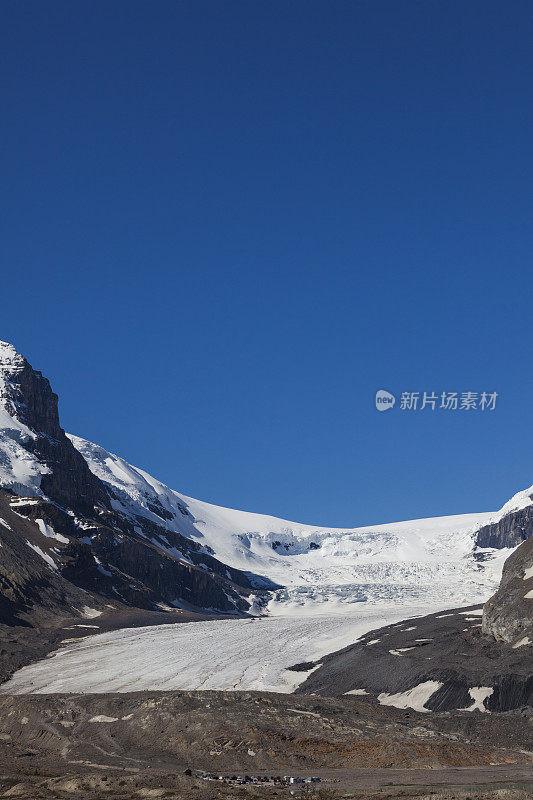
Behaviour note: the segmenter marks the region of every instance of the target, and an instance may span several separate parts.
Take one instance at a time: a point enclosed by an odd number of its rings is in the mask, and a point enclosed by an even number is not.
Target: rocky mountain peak
[[[49,382],[40,371],[34,370],[25,358],[17,352],[13,346],[4,342],[0,342],[0,401],[10,415],[18,420],[35,432],[56,438],[61,436],[62,430],[59,423],[58,404],[58,397],[52,390]]]
[[[0,371],[2,372],[10,368],[16,368],[24,363],[24,358],[16,350],[12,344],[0,340]]]
[[[58,397],[53,391],[48,380],[8,343],[0,342],[0,409],[3,413],[0,418],[0,461],[11,467],[11,473],[20,480],[11,480],[11,488],[18,494],[42,494],[61,505],[85,513],[92,512],[95,505],[109,507],[108,493],[102,482],[92,474],[82,456],[73,446],[60,425],[58,409]],[[35,475],[40,476],[40,483],[35,481]],[[31,480],[26,480],[26,475],[31,475]]]

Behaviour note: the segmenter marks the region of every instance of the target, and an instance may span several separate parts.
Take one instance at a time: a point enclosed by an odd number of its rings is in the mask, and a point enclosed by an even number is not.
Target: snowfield
[[[362,604],[357,614],[296,617],[269,617],[201,622],[119,630],[69,642],[61,650],[41,661],[23,668],[0,688],[0,694],[112,692],[127,692],[145,690],[254,690],[291,692],[311,673],[287,671],[286,667],[303,662],[314,661],[331,652],[351,644],[368,631],[403,619],[408,615],[425,615],[439,609],[425,605],[417,607],[379,607]]]

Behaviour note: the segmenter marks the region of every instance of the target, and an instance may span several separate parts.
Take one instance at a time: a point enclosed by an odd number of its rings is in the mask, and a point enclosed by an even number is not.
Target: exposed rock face
[[[533,538],[529,538],[520,545],[505,562],[501,583],[497,593],[484,605],[483,618],[483,632],[494,636],[497,640],[511,644],[514,648],[523,647],[529,650],[531,659],[533,664],[533,593]]]
[[[75,609],[80,610],[86,605],[98,606],[101,601],[91,596],[87,592],[71,583],[60,574],[59,570],[52,567],[52,555],[47,563],[44,557],[47,552],[37,525],[31,519],[22,519],[9,503],[14,497],[0,490],[0,624],[8,625],[27,624],[32,611],[38,608],[37,620],[52,614],[60,614],[75,615]]]
[[[80,589],[90,593],[91,597],[146,609],[180,606],[231,612],[249,610],[245,597],[250,592],[250,581],[243,573],[230,569],[202,551],[198,544],[175,538],[172,545],[180,544],[182,557],[167,553],[158,546],[157,535],[168,537],[149,521],[137,520],[144,528],[144,537],[151,533],[152,541],[143,538],[142,527],[114,512],[104,511],[96,518],[81,520],[42,498],[17,498],[0,490],[0,622],[12,616],[16,609],[27,611],[47,604],[54,609],[68,603],[71,614],[75,595],[80,606]],[[91,598],[87,597],[84,602],[90,604]]]
[[[476,542],[479,547],[486,548],[502,548],[515,547],[533,535],[533,496],[532,499],[532,505],[505,515],[499,521],[482,527],[478,532],[476,538]]]
[[[83,513],[92,513],[95,506],[109,507],[109,494],[100,480],[91,473],[86,462],[65,434],[59,423],[58,397],[52,390],[49,382],[9,345],[0,342],[0,402],[11,416],[20,421],[35,434],[35,438],[28,438],[24,445],[47,469],[41,477],[41,491],[48,497],[61,505]]]

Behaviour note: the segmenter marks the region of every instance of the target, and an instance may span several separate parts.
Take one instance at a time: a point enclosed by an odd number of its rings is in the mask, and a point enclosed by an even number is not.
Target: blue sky
[[[50,379],[59,396],[63,427],[105,446],[187,494],[221,504],[309,522],[343,526],[497,508],[513,493],[531,483],[531,338],[533,10],[528,2],[397,2],[249,2],[27,1],[3,4],[2,105],[4,110],[1,338],[12,342]],[[375,411],[374,394],[380,387],[392,391],[498,391],[494,412]]]

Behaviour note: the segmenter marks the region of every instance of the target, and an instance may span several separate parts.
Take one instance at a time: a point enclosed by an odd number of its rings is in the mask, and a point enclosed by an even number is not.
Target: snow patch
[[[395,694],[381,693],[378,697],[379,704],[393,706],[401,709],[410,708],[420,712],[427,712],[430,710],[425,707],[425,703],[427,703],[433,694],[443,686],[443,683],[431,680],[423,682],[412,688],[406,691]]]
[[[83,617],[89,619],[97,617],[101,615],[102,611],[97,610],[87,606],[83,606],[81,613]]]
[[[78,628],[82,628],[99,629],[99,626],[97,625],[81,624],[77,624],[72,627]]]
[[[55,539],[60,542],[65,544],[69,544],[69,539],[62,535],[55,532],[52,527],[45,523],[43,519],[36,519],[35,521],[38,526],[41,533],[46,537]]]
[[[484,704],[485,700],[489,698],[493,693],[493,687],[471,687],[469,691],[470,696],[473,701],[472,705],[458,710],[467,711],[473,711],[477,710],[482,712],[489,713]]]
[[[55,571],[58,571],[58,567],[50,555],[42,550],[41,548],[33,544],[26,540],[27,545],[39,555],[47,564],[50,567]]]
[[[11,345],[1,342],[0,347],[0,485],[20,495],[42,495],[40,487],[42,475],[48,473],[49,469],[38,461],[23,445],[36,438],[36,434],[13,415],[13,408],[16,403],[13,399],[12,385],[9,379],[24,365],[24,360]]]

